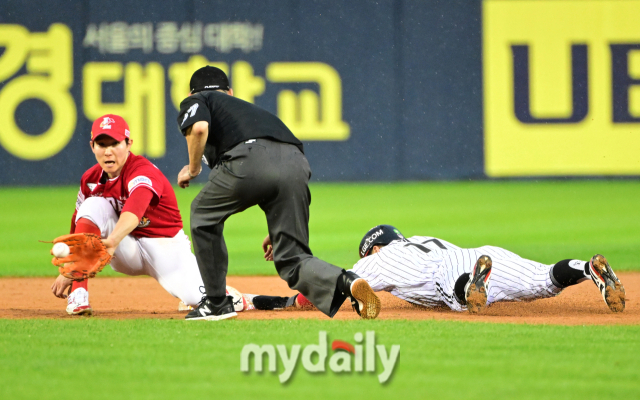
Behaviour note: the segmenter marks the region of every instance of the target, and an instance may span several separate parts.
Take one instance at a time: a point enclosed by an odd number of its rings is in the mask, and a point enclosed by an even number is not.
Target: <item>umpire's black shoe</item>
[[[381,310],[381,304],[380,300],[367,282],[354,273],[346,270],[339,279],[338,286],[342,293],[349,296],[354,310],[364,319],[375,319],[379,314]]]
[[[208,320],[213,321],[227,319],[232,319],[237,317],[237,314],[234,309],[232,297],[230,296],[225,296],[218,305],[206,297],[199,303],[197,307],[186,315],[185,320]]]

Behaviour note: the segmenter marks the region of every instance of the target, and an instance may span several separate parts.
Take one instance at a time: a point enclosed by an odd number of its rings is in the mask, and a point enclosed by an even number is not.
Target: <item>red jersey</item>
[[[142,188],[147,189],[153,192],[153,196],[137,227],[130,234],[136,237],[149,237],[153,238],[166,237],[174,237],[183,226],[174,191],[168,180],[159,169],[143,156],[138,156],[130,153],[118,177],[110,179],[97,163],[83,174],[76,204],[76,211],[73,216],[72,231],[75,227],[75,218],[78,210],[86,198],[93,197],[103,197],[109,199],[119,217],[127,200],[135,190]]]

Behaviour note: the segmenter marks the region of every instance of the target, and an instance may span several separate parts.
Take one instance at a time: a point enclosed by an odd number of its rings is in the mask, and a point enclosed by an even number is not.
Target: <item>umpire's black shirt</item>
[[[213,168],[219,160],[222,154],[240,143],[251,139],[266,138],[295,145],[303,152],[303,145],[279,118],[263,109],[250,103],[222,92],[208,90],[197,93],[188,97],[181,102],[179,115],[177,121],[182,134],[185,135],[187,128],[199,121],[206,121],[209,125],[209,132],[204,152],[204,158],[209,167]]]

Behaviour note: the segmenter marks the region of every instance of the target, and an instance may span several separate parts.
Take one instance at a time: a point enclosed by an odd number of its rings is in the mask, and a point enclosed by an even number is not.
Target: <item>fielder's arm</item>
[[[110,255],[114,254],[115,250],[121,241],[138,226],[140,219],[134,213],[126,211],[122,213],[113,231],[107,238],[102,241]]]
[[[152,199],[155,194],[150,189],[144,188],[137,188],[131,193],[124,206],[121,214],[116,225],[110,235],[102,241],[105,246],[108,253],[112,256],[119,243],[137,227],[140,221],[150,204]]]

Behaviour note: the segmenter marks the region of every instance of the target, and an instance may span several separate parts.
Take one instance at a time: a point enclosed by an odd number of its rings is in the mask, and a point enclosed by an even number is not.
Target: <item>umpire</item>
[[[191,95],[181,102],[178,124],[187,141],[190,162],[178,174],[178,185],[183,188],[189,186],[189,181],[201,173],[201,159],[212,169],[207,182],[191,204],[191,230],[196,256],[207,294],[198,306],[186,316],[187,320],[217,320],[236,317],[231,300],[225,293],[228,255],[223,235],[224,224],[228,217],[258,204],[266,215],[270,241],[273,246],[273,257],[278,274],[291,288],[303,294],[320,310],[332,318],[346,298],[350,297],[356,311],[363,318],[375,318],[380,310],[380,301],[367,283],[356,275],[314,257],[308,245],[309,238],[308,225],[311,196],[308,187],[311,171],[303,150],[303,146],[280,119],[263,109],[234,97],[227,77],[223,71],[210,65],[195,71],[190,80]]]

